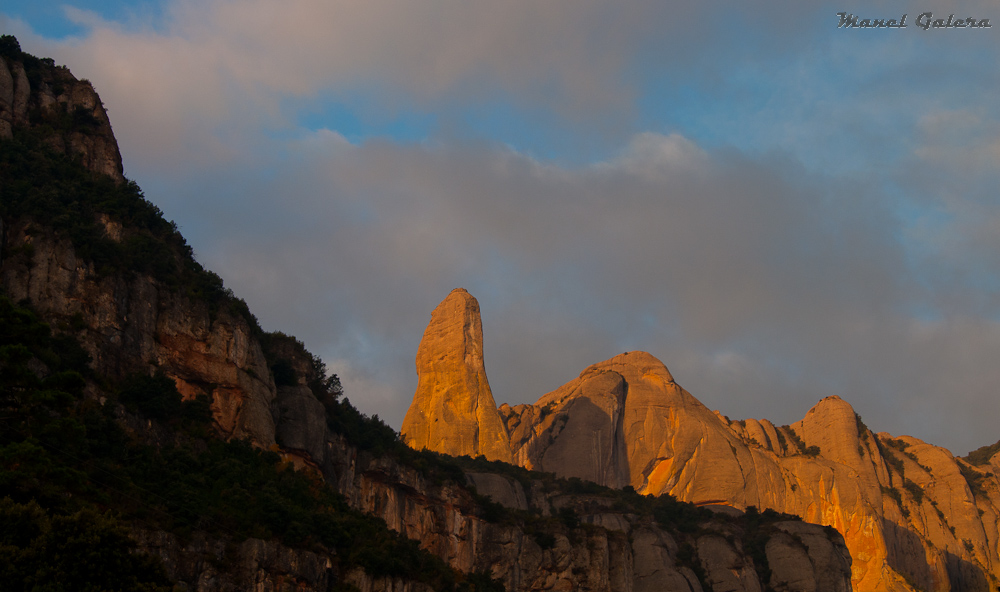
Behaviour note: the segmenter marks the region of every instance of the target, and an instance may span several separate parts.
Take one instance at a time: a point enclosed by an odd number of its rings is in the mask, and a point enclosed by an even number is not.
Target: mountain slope
[[[169,590],[168,579],[193,590],[270,589],[500,589],[489,577],[462,574],[387,527],[383,520],[360,513],[315,473],[291,470],[307,453],[276,445],[277,426],[290,425],[303,387],[319,408],[319,422],[326,423],[319,395],[341,409],[335,377],[324,379],[322,366],[291,337],[263,333],[243,302],[224,289],[220,278],[198,265],[185,241],[133,183],[122,178],[118,149],[99,98],[90,86],[48,61],[21,53],[13,37],[1,36],[0,45],[0,155],[0,467],[0,589],[19,590],[41,585],[56,591],[80,580],[110,590]],[[70,528],[93,555],[62,545]],[[367,425],[359,413],[351,425]],[[132,555],[135,546],[151,555]]]
[[[93,87],[46,60],[22,54],[11,36],[0,36],[0,122],[0,247],[0,518],[0,588],[18,590],[49,584],[53,591],[81,578],[112,590],[232,590],[597,590],[848,590],[850,562],[840,535],[777,513],[717,514],[666,497],[652,498],[473,458],[454,458],[410,449],[380,420],[363,416],[342,396],[337,379],[292,336],[263,332],[245,305],[197,263],[182,236],[121,172],[117,145]],[[75,551],[60,556],[85,560],[58,562],[48,558],[73,528],[94,556]]]
[[[614,488],[629,486],[643,494],[668,494],[696,504],[721,504],[739,509],[755,506],[801,516],[808,521],[831,526],[843,533],[852,556],[852,583],[857,590],[988,590],[1000,584],[1000,535],[996,526],[1000,511],[1000,481],[996,476],[1000,456],[981,455],[979,467],[918,439],[871,433],[847,402],[835,396],[822,400],[797,424],[777,427],[766,420],[733,421],[705,407],[676,383],[666,366],[648,353],[631,351],[585,369],[577,379],[529,404],[498,408],[505,430],[493,439],[508,439],[514,462],[526,468],[589,480]],[[435,421],[435,412],[416,396],[404,423],[404,437],[410,442],[438,451],[443,444],[414,429],[410,415],[423,414],[425,424]],[[469,438],[452,433],[447,447],[452,454],[475,453],[451,445]],[[422,386],[428,369],[417,360]],[[443,393],[449,385],[432,386]]]

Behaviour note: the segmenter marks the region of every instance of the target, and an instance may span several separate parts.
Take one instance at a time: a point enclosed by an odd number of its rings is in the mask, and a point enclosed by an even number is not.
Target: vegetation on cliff
[[[351,509],[342,495],[314,476],[296,470],[275,452],[258,449],[243,441],[223,441],[217,437],[206,397],[183,400],[173,380],[159,373],[112,377],[92,371],[89,356],[77,341],[74,318],[52,327],[26,301],[16,303],[0,292],[0,588],[7,590],[63,590],[73,582],[88,582],[93,590],[168,590],[172,587],[158,559],[138,554],[127,534],[133,529],[165,531],[183,539],[205,535],[232,543],[251,538],[274,541],[293,549],[308,549],[332,557],[340,572],[357,566],[374,576],[392,576],[426,584],[437,590],[497,590],[496,583],[480,574],[463,574],[386,526],[382,520]],[[57,117],[36,111],[29,125],[14,128],[13,137],[0,140],[0,218],[5,226],[28,222],[29,232],[49,234],[66,241],[97,277],[147,275],[167,290],[208,305],[211,312],[225,309],[246,319],[257,338],[266,344],[294,338],[264,333],[244,302],[225,288],[220,277],[200,266],[175,224],[167,221],[133,181],[120,182],[95,172],[50,145],[51,134],[95,125],[83,112]],[[366,435],[371,421],[340,398],[339,381],[309,352],[308,386],[333,408],[341,410],[335,423],[348,433]],[[54,63],[22,53],[13,36],[0,38],[0,55],[22,64],[31,81],[49,80]],[[32,263],[31,242],[0,250],[3,260]],[[292,380],[296,374],[271,355],[278,384]]]
[[[501,590],[504,586],[484,573],[461,573],[381,521],[354,508],[316,470],[297,471],[288,459],[318,464],[301,450],[263,449],[246,441],[223,439],[209,396],[178,392],[180,380],[146,362],[112,376],[96,372],[88,354],[84,315],[42,312],[29,301],[14,302],[0,291],[0,588],[7,590],[64,590],[66,582],[87,581],[96,590],[169,590],[171,583],[160,561],[136,551],[137,533],[166,533],[183,542],[208,539],[222,543],[222,555],[207,559],[221,572],[233,543],[252,540],[319,555],[332,564],[334,590],[347,590],[337,577],[356,567],[373,576],[391,576],[439,590]],[[267,363],[232,370],[250,375],[272,393],[294,391],[322,410],[312,414],[335,437],[321,444],[346,442],[351,451],[427,482],[429,490],[453,493],[456,508],[480,527],[521,533],[551,557],[566,540],[585,548],[591,534],[605,530],[588,522],[591,512],[614,513],[652,530],[656,525],[681,544],[670,558],[709,588],[699,542],[706,534],[724,536],[733,549],[744,549],[765,590],[771,573],[764,547],[779,522],[795,518],[769,511],[733,517],[678,501],[670,495],[642,496],[630,488],[610,489],[577,478],[563,479],[489,460],[412,450],[383,420],[360,413],[343,395],[338,379],[296,339],[280,332],[264,333],[246,305],[195,260],[190,245],[132,181],[111,175],[99,173],[66,150],[54,150],[52,139],[85,132],[110,136],[104,113],[70,108],[31,111],[28,125],[15,126],[12,137],[0,140],[0,222],[21,232],[17,245],[3,241],[0,264],[12,263],[32,271],[33,237],[70,245],[80,274],[99,280],[141,279],[179,302],[206,305],[213,318],[243,317],[251,329],[249,338]],[[546,508],[512,509],[478,493],[469,483],[468,473],[490,473],[506,477],[541,495]],[[33,88],[76,80],[50,61],[21,53],[13,37],[0,37],[0,55],[22,65]],[[275,409],[263,413],[278,423]]]
[[[71,242],[77,255],[92,265],[97,275],[124,274],[141,274],[150,276],[168,288],[181,291],[189,297],[206,302],[212,312],[225,308],[243,317],[260,333],[259,324],[242,299],[236,298],[218,275],[203,268],[194,258],[192,250],[173,223],[165,220],[159,208],[146,199],[138,185],[131,181],[121,184],[108,177],[85,169],[68,156],[54,152],[45,141],[48,129],[19,127],[14,129],[14,137],[0,143],[0,217],[6,221],[27,219]],[[123,228],[121,241],[110,238],[101,217]],[[14,253],[30,258],[32,253],[30,248],[21,253]]]
[[[1000,452],[1000,441],[999,441],[991,445],[987,445],[970,452],[964,459],[971,464],[977,466],[981,466],[989,464],[991,458],[999,452]]]
[[[106,589],[159,590],[167,581],[153,560],[132,554],[124,526],[133,523],[190,537],[195,530],[238,542],[249,537],[278,540],[290,547],[333,552],[344,567],[358,565],[371,574],[399,576],[428,583],[439,590],[460,589],[467,583],[440,559],[419,549],[417,544],[388,529],[382,521],[350,509],[343,498],[328,486],[282,463],[277,454],[256,449],[241,441],[227,442],[201,437],[210,419],[202,402],[183,402],[171,383],[157,377],[135,377],[109,387],[100,401],[84,393],[102,378],[91,375],[85,354],[71,338],[57,335],[30,310],[0,295],[0,511],[9,520],[0,520],[0,543],[4,549],[3,589],[19,590],[77,570],[114,566],[118,578],[134,578],[135,585],[108,584]],[[121,400],[137,402],[136,412],[174,430],[176,443],[156,447],[124,431],[119,421],[130,405],[118,406]],[[68,530],[101,546],[100,562],[74,560],[64,565],[41,565],[38,558],[76,540],[61,533]]]

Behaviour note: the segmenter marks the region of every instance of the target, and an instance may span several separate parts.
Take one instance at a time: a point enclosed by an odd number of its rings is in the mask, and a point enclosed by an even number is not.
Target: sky
[[[94,84],[109,112],[128,176],[180,227],[199,259],[250,305],[264,328],[296,335],[340,376],[351,403],[399,428],[416,386],[414,356],[432,310],[454,288],[467,288],[481,303],[487,373],[497,403],[530,403],[574,378],[588,366],[632,349],[651,352],[699,400],[733,419],[766,418],[778,425],[796,422],[821,398],[835,394],[849,401],[873,430],[912,435],[960,454],[1000,439],[1000,3],[995,0],[870,1],[460,0],[6,0],[0,8],[0,32],[17,36],[24,51],[62,63]],[[905,29],[838,29],[839,11],[881,20],[907,17]],[[920,28],[916,19],[927,10],[936,18],[989,19],[993,28]]]

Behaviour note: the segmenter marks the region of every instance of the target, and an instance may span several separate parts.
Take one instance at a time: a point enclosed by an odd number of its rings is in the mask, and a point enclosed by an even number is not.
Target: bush
[[[11,219],[22,218],[43,223],[60,238],[71,241],[78,257],[92,264],[98,275],[124,274],[145,274],[167,286],[207,305],[212,316],[223,310],[242,317],[257,334],[262,333],[256,318],[250,313],[245,303],[225,288],[221,279],[195,262],[192,250],[173,223],[165,220],[159,208],[147,200],[136,182],[117,183],[109,177],[87,170],[65,155],[54,152],[48,147],[46,133],[42,128],[16,127],[13,138],[0,142],[0,216],[8,223]],[[67,130],[86,133],[96,125],[93,114],[84,110],[68,114]],[[121,243],[110,239],[99,219],[102,213],[125,228]],[[25,59],[25,67],[33,76],[48,67],[39,60]]]
[[[100,514],[89,508],[68,515],[52,514],[33,501],[23,504],[14,503],[10,498],[2,498],[0,505],[0,590],[69,590],[72,581],[84,586],[81,590],[132,590],[148,592],[169,592],[172,588],[159,558],[135,553],[135,546],[111,513]]]
[[[869,429],[863,420],[860,414],[856,413],[855,414],[857,431],[861,440],[867,441],[869,437]]]
[[[786,425],[778,429],[779,440],[783,440],[782,433],[784,431],[792,442],[799,453],[807,456],[814,457],[820,455],[820,449],[816,446],[811,446],[807,448],[801,438],[791,427]]]
[[[152,376],[136,375],[127,378],[119,389],[119,401],[129,409],[140,413],[148,418],[160,420],[180,416],[182,404],[182,398],[176,387],[175,382],[161,373]]]
[[[898,505],[902,506],[902,500],[900,492],[896,489],[891,487],[881,486],[881,493],[885,496],[889,497],[895,501]]]
[[[896,472],[901,478],[905,479],[905,466],[902,460],[898,458],[891,454],[884,454],[883,457],[887,464],[889,464]]]
[[[678,566],[682,567],[686,567],[692,570],[704,590],[711,590],[712,588],[708,583],[707,578],[707,574],[701,563],[700,559],[694,546],[687,542],[679,544],[675,560]]]
[[[567,528],[571,530],[578,528],[580,525],[579,517],[574,509],[569,507],[562,507],[558,513],[558,517],[561,523]]]
[[[298,377],[290,362],[284,359],[280,359],[270,366],[276,386],[294,386],[298,384]]]
[[[655,520],[663,526],[669,528],[673,528],[684,533],[692,533],[699,530],[701,523],[713,517],[711,511],[686,502],[681,502],[669,494],[662,494],[655,499],[652,511]]]
[[[900,511],[904,518],[908,518],[910,516],[910,512],[903,503],[902,497],[899,490],[891,487],[881,486],[881,491],[883,495],[894,500],[900,509]]]
[[[911,496],[917,504],[921,504],[923,499],[924,493],[923,491],[916,483],[909,479],[904,479],[903,487]]]
[[[965,458],[970,464],[977,466],[981,466],[989,464],[991,458],[998,452],[1000,452],[1000,441],[993,444],[981,447],[969,453]]]
[[[551,533],[542,531],[532,533],[532,536],[541,549],[546,550],[553,548],[556,542],[555,536]]]
[[[962,462],[957,462],[958,466],[970,489],[973,495],[981,497],[987,495],[987,491],[984,485],[986,475],[968,466]]]
[[[9,60],[20,60],[22,52],[18,41],[14,35],[0,35],[0,55]]]
[[[779,442],[780,447],[783,449],[787,448],[787,442],[783,432],[785,426],[776,430],[776,434]]]
[[[460,592],[505,592],[505,589],[501,581],[491,577],[489,573],[477,571],[466,575],[464,579],[456,589]]]

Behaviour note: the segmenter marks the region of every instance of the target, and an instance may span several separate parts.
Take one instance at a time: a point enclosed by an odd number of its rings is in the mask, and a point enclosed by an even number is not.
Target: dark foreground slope
[[[501,589],[487,577],[463,574],[387,527],[384,521],[351,508],[346,499],[314,472],[296,471],[274,439],[278,390],[270,366],[287,383],[301,381],[297,373],[274,356],[303,350],[293,338],[264,334],[244,304],[223,287],[221,279],[197,265],[183,238],[121,173],[120,157],[104,109],[89,83],[78,81],[65,69],[21,52],[11,37],[0,40],[0,286],[0,590],[68,589],[72,582],[87,582],[96,590],[170,590],[174,583],[197,590],[394,588],[399,589]],[[335,377],[299,387],[324,396],[339,409]],[[322,365],[306,353],[310,376],[323,373]]]
[[[85,581],[102,590],[532,590],[849,590],[850,559],[838,533],[776,513],[718,514],[663,496],[654,498],[485,461],[412,451],[382,421],[359,414],[342,395],[337,381],[297,340],[280,333],[265,333],[245,305],[196,262],[183,238],[121,173],[120,157],[104,109],[92,87],[49,61],[22,54],[11,36],[0,39],[0,494],[0,590],[67,589],[67,582]]]

